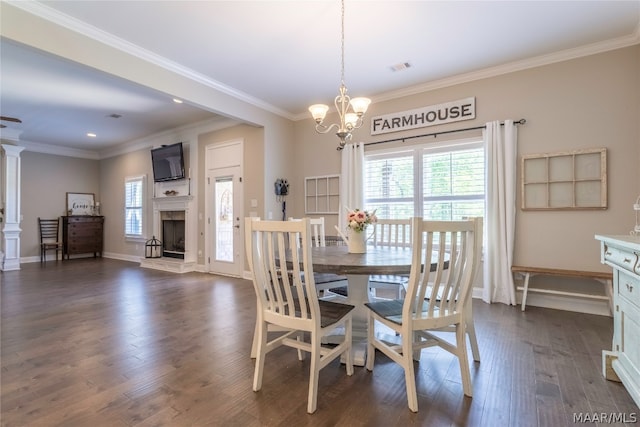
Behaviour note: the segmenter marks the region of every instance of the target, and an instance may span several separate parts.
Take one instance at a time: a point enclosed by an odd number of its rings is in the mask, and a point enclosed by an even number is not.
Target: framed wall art
[[[76,193],[66,192],[66,209],[67,215],[71,216],[76,215],[93,215],[94,211],[95,202],[94,197],[94,193]]]
[[[558,210],[607,209],[607,197],[606,148],[597,148],[564,152],[526,155],[522,156],[521,170],[522,210]]]
[[[340,175],[328,175],[322,176],[305,177],[305,214],[338,214],[339,206]]]

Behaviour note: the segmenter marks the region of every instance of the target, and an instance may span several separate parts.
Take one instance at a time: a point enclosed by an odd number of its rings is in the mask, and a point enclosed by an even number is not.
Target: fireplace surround
[[[193,217],[195,211],[193,196],[164,196],[153,198],[153,234],[162,241],[162,258],[141,259],[141,266],[151,268],[182,273],[191,271],[195,271],[196,264],[197,240],[193,232],[196,228],[196,221]]]

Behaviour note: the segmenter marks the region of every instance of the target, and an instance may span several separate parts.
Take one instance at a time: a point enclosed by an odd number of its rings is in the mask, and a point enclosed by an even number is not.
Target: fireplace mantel
[[[189,195],[184,196],[180,196],[176,195],[177,196],[171,196],[155,197],[152,199],[153,203],[159,207],[163,207],[168,204],[174,205],[175,204],[181,204],[185,206],[189,204],[193,200],[193,196]]]

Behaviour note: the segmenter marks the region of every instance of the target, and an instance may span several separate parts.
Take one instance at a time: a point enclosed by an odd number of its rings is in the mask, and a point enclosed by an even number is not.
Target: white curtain
[[[364,208],[364,190],[363,186],[364,180],[364,143],[354,143],[346,144],[342,150],[340,192],[339,227],[343,232],[346,231],[346,219],[347,209]]]
[[[486,208],[485,235],[484,278],[483,300],[488,303],[497,302],[512,305],[516,304],[515,288],[511,271],[514,244],[516,200],[517,129],[512,120],[506,120],[502,129],[499,121],[488,122],[483,133],[486,163]]]

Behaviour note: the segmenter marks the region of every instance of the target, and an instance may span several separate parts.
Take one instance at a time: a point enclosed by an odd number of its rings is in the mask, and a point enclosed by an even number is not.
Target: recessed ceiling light
[[[403,70],[411,67],[411,64],[407,62],[402,62],[404,63],[400,63],[390,66],[391,70],[395,72]]]
[[[87,136],[93,138],[94,138],[98,136],[94,133],[87,133]]]
[[[174,102],[179,104],[183,103],[183,101],[177,98],[173,98],[173,100]]]

